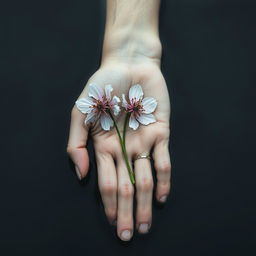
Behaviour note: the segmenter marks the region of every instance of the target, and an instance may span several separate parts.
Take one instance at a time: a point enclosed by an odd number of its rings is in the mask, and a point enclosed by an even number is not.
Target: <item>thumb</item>
[[[74,107],[71,113],[71,120],[69,136],[67,148],[67,152],[73,162],[75,166],[76,173],[79,179],[80,180],[84,178],[87,174],[89,167],[89,157],[88,152],[86,148],[86,145],[88,136],[89,126],[84,124],[84,114],[82,114],[74,105]]]

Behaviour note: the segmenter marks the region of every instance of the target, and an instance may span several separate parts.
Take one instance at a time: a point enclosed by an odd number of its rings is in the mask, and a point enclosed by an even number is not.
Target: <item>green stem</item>
[[[130,113],[127,113],[125,119],[123,133],[123,141],[125,148],[126,146],[126,141],[125,140],[126,136],[124,135],[126,135],[126,131],[127,125],[130,115]]]
[[[135,178],[134,173],[129,163],[129,162],[125,145],[125,133],[124,134],[123,138],[122,138],[119,130],[113,115],[112,114],[110,110],[109,112],[108,112],[110,116],[114,123],[115,128],[117,132],[121,146],[123,155],[128,171],[130,179],[132,184],[135,184]],[[126,115],[125,123],[127,123],[126,118],[127,120],[127,116]],[[126,126],[124,131],[125,132],[126,128]]]

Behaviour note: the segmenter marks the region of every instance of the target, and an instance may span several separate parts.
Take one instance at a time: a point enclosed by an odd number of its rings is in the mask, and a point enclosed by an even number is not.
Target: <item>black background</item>
[[[158,207],[154,202],[152,230],[147,236],[136,234],[131,242],[123,243],[116,237],[114,228],[109,226],[104,214],[97,186],[96,166],[91,138],[89,142],[91,165],[89,176],[80,185],[66,155],[71,108],[87,80],[99,66],[104,27],[104,1],[59,1],[9,2],[3,18],[1,71],[2,75],[1,90],[1,169],[0,255],[90,255],[94,253],[108,255],[171,255],[175,256],[192,255],[216,256],[241,255],[255,255],[255,218],[256,214],[255,163],[256,127],[255,114],[256,78],[255,74],[256,44],[256,1],[198,0],[179,0],[163,1],[160,16],[160,32],[163,48],[162,70],[167,82],[170,94],[172,111],[171,122],[172,195],[164,207]]]

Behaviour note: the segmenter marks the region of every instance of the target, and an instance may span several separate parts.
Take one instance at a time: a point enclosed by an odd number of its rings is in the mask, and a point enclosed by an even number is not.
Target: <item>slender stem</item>
[[[129,163],[129,162],[126,149],[124,142],[122,138],[119,130],[115,120],[110,110],[109,112],[108,112],[110,116],[114,123],[114,125],[116,129],[119,139],[121,145],[122,151],[124,158],[128,171],[130,179],[132,184],[135,184],[135,178],[134,173]]]
[[[125,141],[126,135],[126,131],[127,125],[130,115],[129,111],[126,115],[124,124],[123,135],[123,141],[125,148],[126,146],[125,142],[127,141]]]

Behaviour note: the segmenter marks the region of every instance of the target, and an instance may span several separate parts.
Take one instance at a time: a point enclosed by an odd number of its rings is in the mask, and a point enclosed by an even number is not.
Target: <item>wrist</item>
[[[119,30],[113,30],[107,29],[105,33],[103,46],[102,57],[102,64],[109,60],[115,60],[128,63],[138,63],[148,61],[153,62],[160,66],[162,52],[162,48],[160,40],[158,34],[153,30],[149,30],[134,28],[125,27]]]

